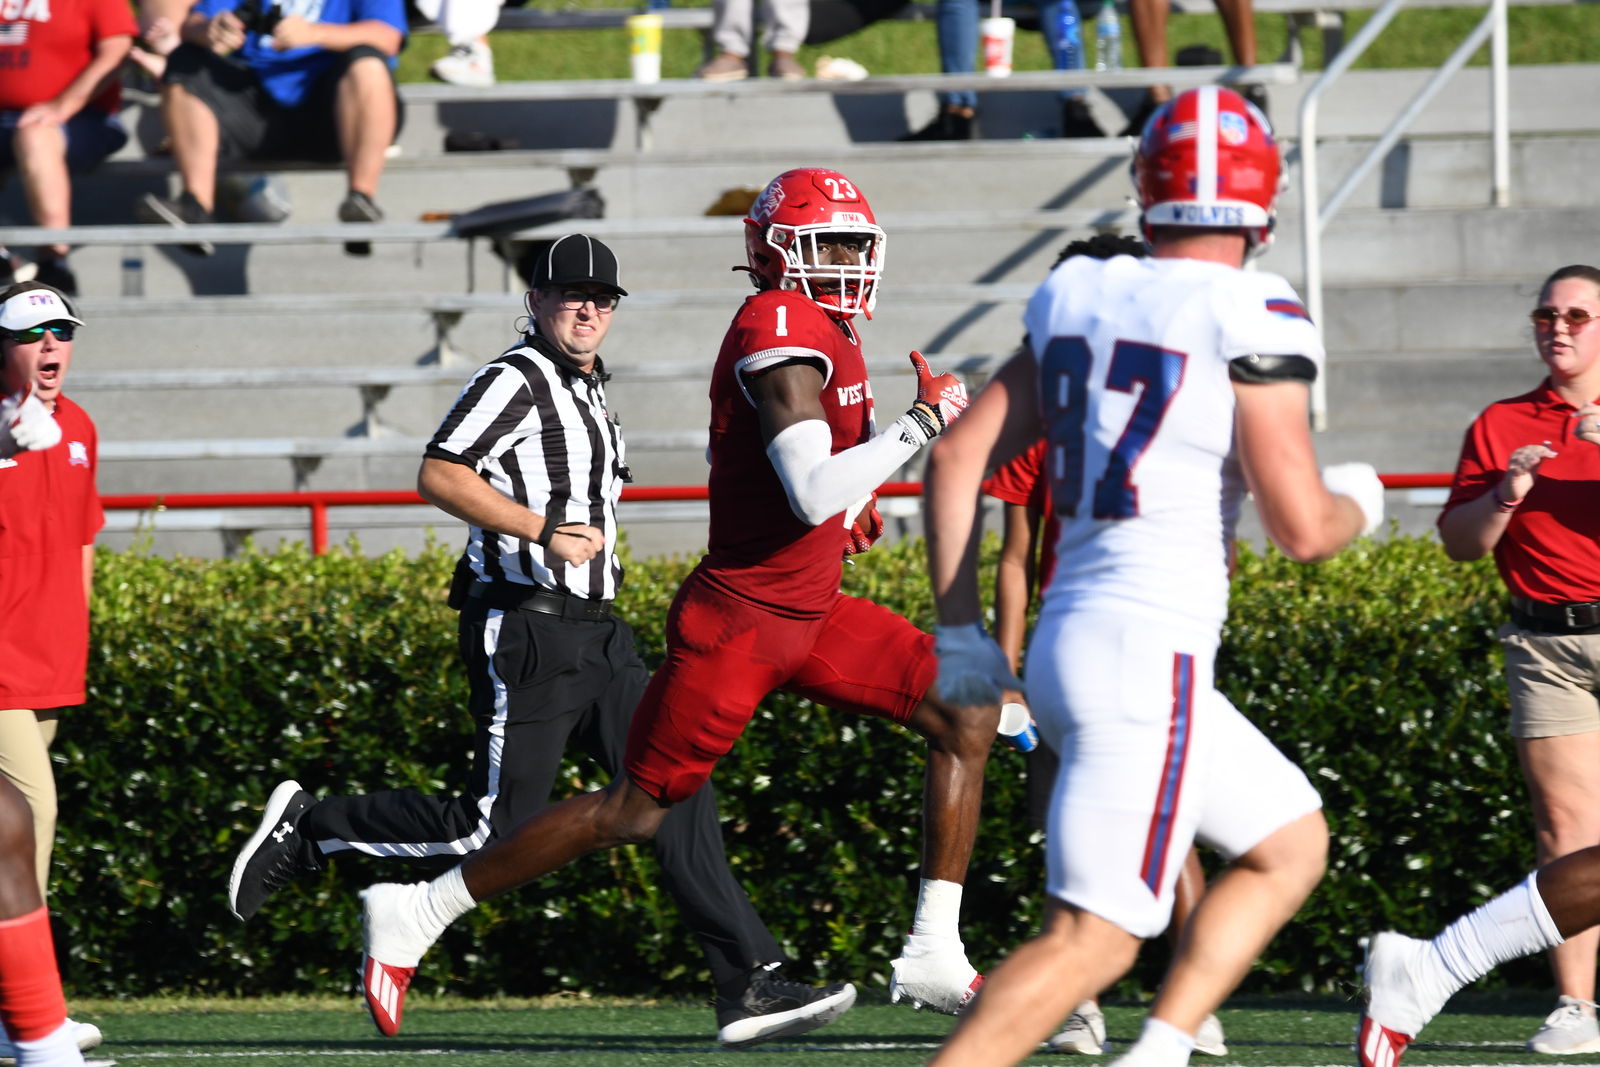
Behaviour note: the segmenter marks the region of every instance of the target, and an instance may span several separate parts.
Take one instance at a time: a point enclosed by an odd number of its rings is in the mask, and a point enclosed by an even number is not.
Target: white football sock
[[[1438,985],[1436,990],[1449,995],[1504,963],[1560,944],[1564,941],[1538,892],[1536,871],[1515,887],[1450,924],[1430,942],[1434,951],[1425,958],[1437,962],[1437,967],[1428,967],[1429,974],[1415,976]]]
[[[1174,1026],[1159,1019],[1147,1016],[1143,1024],[1140,1036],[1117,1061],[1144,1067],[1185,1067],[1195,1046],[1193,1037]]]
[[[963,888],[961,884],[943,880],[923,879],[920,884],[918,900],[911,936],[960,939],[959,918]]]
[[[429,883],[427,892],[422,902],[425,921],[437,925],[437,931],[441,932],[457,918],[474,908],[477,904],[465,886],[460,867],[456,866]]]

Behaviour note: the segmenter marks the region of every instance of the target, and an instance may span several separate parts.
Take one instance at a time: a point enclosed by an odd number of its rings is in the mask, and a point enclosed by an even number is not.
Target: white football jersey
[[[1245,485],[1234,449],[1234,397],[1228,362],[1240,356],[1302,356],[1322,367],[1323,352],[1302,303],[1284,278],[1196,260],[1078,257],[1059,265],[1031,298],[1024,317],[1029,342],[1038,362],[1042,419],[1049,444],[1046,474],[1061,527],[1056,568],[1043,602],[1047,610],[1114,610],[1220,627],[1227,610],[1227,561]]]

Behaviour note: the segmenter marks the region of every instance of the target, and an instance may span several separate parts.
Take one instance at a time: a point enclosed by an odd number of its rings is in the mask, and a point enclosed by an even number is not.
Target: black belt
[[[1577,633],[1600,632],[1600,602],[1564,603],[1549,603],[1513,596],[1511,601],[1514,620],[1523,628],[1546,633]]]
[[[524,610],[559,616],[566,620],[585,621],[600,621],[610,617],[613,601],[581,598],[545,588],[512,583],[476,582],[469,588],[468,595],[473,599],[483,601],[491,607],[506,610]]]

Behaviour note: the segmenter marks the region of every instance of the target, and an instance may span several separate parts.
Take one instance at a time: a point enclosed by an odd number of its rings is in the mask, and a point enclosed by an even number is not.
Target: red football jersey
[[[794,358],[808,358],[823,364],[824,384],[819,396],[832,434],[833,454],[870,439],[873,432],[872,397],[859,339],[850,323],[830,317],[808,298],[793,291],[768,290],[749,297],[734,318],[721,347],[711,381],[709,551],[699,568],[703,576],[732,594],[789,615],[822,615],[838,595],[842,563],[843,513],[812,527],[795,515],[781,481],[767,456],[756,407],[741,381],[741,371]]]

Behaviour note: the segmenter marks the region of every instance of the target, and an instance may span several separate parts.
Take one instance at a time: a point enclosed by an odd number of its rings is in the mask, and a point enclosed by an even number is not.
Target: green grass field
[[[480,1003],[416,996],[408,1006],[404,1033],[394,1040],[377,1037],[355,997],[343,1004],[328,1000],[79,1002],[73,1013],[102,1027],[108,1040],[90,1059],[113,1060],[124,1066],[197,1064],[226,1067],[280,1063],[340,1067],[443,1061],[457,1067],[537,1063],[590,1067],[679,1064],[701,1067],[776,1067],[793,1063],[883,1067],[924,1063],[953,1024],[949,1018],[890,1005],[879,992],[868,995],[845,1017],[800,1039],[738,1052],[723,1051],[714,1043],[712,1011],[702,1005],[571,1000]],[[1211,1063],[1266,1067],[1340,1067],[1354,1063],[1352,1040],[1357,1011],[1354,1001],[1326,998],[1237,998],[1220,1013],[1229,1040],[1230,1054],[1219,1059],[1196,1057],[1197,1067]],[[1454,1002],[1406,1056],[1407,1067],[1454,1067],[1551,1062],[1523,1052],[1523,1044],[1552,1005],[1552,997],[1531,993],[1468,994]],[[1119,1048],[1135,1037],[1145,1009],[1111,1002],[1105,1007],[1110,1040]],[[1073,1062],[1076,1058],[1043,1052],[1025,1061],[1030,1064]],[[1600,1063],[1596,1055],[1571,1057],[1563,1062]],[[1110,1056],[1076,1062],[1107,1062]]]
[[[628,42],[622,29],[604,29],[495,32],[491,37],[498,78],[503,81],[629,78]],[[1569,6],[1512,7],[1508,14],[1510,59],[1513,64],[1600,62],[1600,5],[1582,3]],[[862,63],[873,75],[932,73],[939,70],[933,22],[884,20],[825,45],[804,47],[798,56],[809,71],[820,54],[848,57]],[[1356,66],[1366,68],[1437,67],[1482,17],[1482,7],[1402,12]],[[1173,53],[1189,44],[1206,44],[1228,53],[1220,21],[1215,15],[1174,15],[1169,23],[1169,50]],[[690,77],[702,58],[700,33],[679,29],[663,35],[663,74],[670,78]],[[427,35],[412,38],[401,58],[399,76],[402,81],[427,81],[427,67],[448,49],[443,36]],[[1017,70],[1044,70],[1051,64],[1040,33],[1025,30],[1018,32],[1014,62]],[[1286,39],[1282,16],[1256,16],[1259,59],[1269,62],[1281,53]],[[1320,33],[1303,33],[1307,69],[1320,69],[1322,62]],[[1355,12],[1347,20],[1347,40],[1363,25],[1369,13]],[[1123,19],[1128,62],[1133,62],[1131,29]],[[586,6],[562,0],[540,1],[540,6]],[[627,6],[610,0],[593,0],[594,6]],[[1486,63],[1486,50],[1474,62]]]

